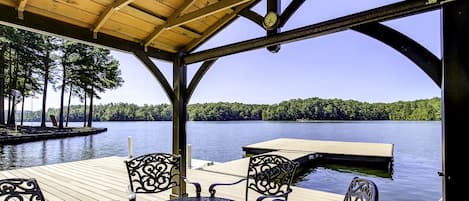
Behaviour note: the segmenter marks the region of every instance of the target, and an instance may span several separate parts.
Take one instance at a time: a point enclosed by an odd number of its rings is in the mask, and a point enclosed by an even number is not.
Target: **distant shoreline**
[[[293,99],[276,104],[265,105],[263,104],[250,104],[222,102],[214,103],[205,103],[189,104],[187,107],[187,119],[195,121],[218,121],[267,120],[293,121],[302,120],[372,120],[441,120],[441,103],[440,98],[423,99],[412,101],[400,101],[392,103],[369,103],[352,100],[332,99],[323,99],[316,97],[305,99]],[[172,105],[168,104],[149,105],[139,106],[135,104],[121,103],[111,103],[103,105],[93,105],[93,117],[94,121],[172,121]],[[70,114],[69,121],[78,122],[83,121],[87,118],[89,114],[84,112],[83,106],[73,104],[70,108]],[[41,121],[41,112],[24,112],[24,121]],[[59,115],[59,109],[48,109],[46,116],[53,115],[57,118]]]

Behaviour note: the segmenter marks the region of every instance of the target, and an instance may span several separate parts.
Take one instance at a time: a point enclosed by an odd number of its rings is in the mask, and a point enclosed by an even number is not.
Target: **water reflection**
[[[59,160],[60,162],[64,162],[65,160],[65,152],[64,154],[65,150],[64,139],[60,139],[59,142]]]
[[[41,152],[41,159],[42,163],[40,164],[44,165],[47,164],[47,141],[43,141],[42,143]]]
[[[83,147],[82,151],[82,155],[81,158],[86,159],[90,159],[95,158],[96,154],[95,155],[95,150],[93,144],[93,136],[86,136],[84,139]]]
[[[79,137],[49,140],[12,145],[0,145],[0,170],[15,169],[21,167],[27,167],[50,164],[81,160],[107,156],[116,155],[115,149],[111,149],[113,153],[107,152],[102,152],[104,155],[99,155],[96,149],[97,145],[94,139],[97,136],[88,136],[84,137]]]

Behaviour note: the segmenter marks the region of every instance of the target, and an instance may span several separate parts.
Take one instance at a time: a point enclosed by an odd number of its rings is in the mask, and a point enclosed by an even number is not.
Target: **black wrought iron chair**
[[[136,201],[136,193],[157,193],[165,191],[179,186],[179,197],[181,197],[181,185],[183,181],[194,185],[196,189],[196,196],[200,197],[201,188],[200,184],[191,182],[181,176],[180,172],[181,166],[181,157],[178,155],[163,153],[152,153],[150,154],[142,155],[125,162],[127,169],[130,182],[129,189],[129,201]]]
[[[370,180],[357,177],[354,177],[348,188],[347,192],[345,196],[344,201],[378,201],[379,196],[378,195],[378,189],[376,185],[373,181]]]
[[[274,198],[277,200],[288,200],[288,195],[293,191],[290,187],[292,181],[296,170],[299,164],[296,162],[292,161],[285,157],[278,155],[266,154],[264,155],[258,155],[250,158],[248,168],[247,177],[233,183],[223,184],[212,184],[209,188],[210,195],[214,198],[216,192],[215,187],[222,185],[234,185],[246,180],[245,200],[248,201],[248,194],[249,190],[252,190],[263,195],[257,198],[257,201],[263,200],[267,198]]]
[[[34,201],[45,201],[45,199],[38,184],[36,180],[32,178],[26,179],[28,178],[10,178],[8,179],[4,179],[0,180],[0,200],[7,201],[27,201],[25,200]]]

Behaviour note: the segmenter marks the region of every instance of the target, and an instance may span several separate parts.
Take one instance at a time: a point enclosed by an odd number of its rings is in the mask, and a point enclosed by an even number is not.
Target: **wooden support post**
[[[187,77],[187,67],[184,63],[182,58],[183,52],[177,55],[173,64],[173,85],[175,98],[173,104],[173,154],[177,154],[181,155],[181,165],[180,169],[181,176],[186,177],[186,147],[187,143],[186,128],[187,105],[185,99],[186,99]],[[178,192],[179,188],[173,188],[172,192],[173,196],[181,194],[182,196],[186,195],[186,186],[183,181],[181,184],[181,191],[183,192]]]
[[[268,0],[267,3],[267,12],[272,11],[278,14],[280,18],[281,8],[281,4],[280,0]],[[266,47],[269,51],[273,53],[277,53],[280,49],[280,45],[275,45],[271,46]],[[276,25],[278,26],[276,29],[272,30],[267,30],[267,36],[270,36],[278,34],[280,31],[280,26]],[[281,18],[280,21],[282,20]]]
[[[442,17],[443,71],[442,98],[442,126],[443,130],[442,137],[442,154],[443,168],[441,173],[443,185],[443,201],[455,201],[467,196],[464,188],[460,188],[466,184],[464,168],[460,168],[461,158],[459,158],[460,152],[463,147],[459,143],[464,142],[467,125],[467,121],[464,117],[469,113],[469,58],[466,53],[469,52],[469,12],[469,1],[453,1],[448,3],[444,4]]]

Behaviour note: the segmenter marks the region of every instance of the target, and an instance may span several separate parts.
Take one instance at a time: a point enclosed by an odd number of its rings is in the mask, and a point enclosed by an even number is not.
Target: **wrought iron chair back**
[[[248,198],[248,193],[249,189],[253,190],[263,195],[270,196],[278,196],[282,197],[286,200],[288,199],[288,195],[291,191],[290,186],[294,176],[298,163],[290,160],[288,158],[278,155],[267,154],[263,155],[259,155],[251,157],[249,162],[246,185],[246,201]]]
[[[153,153],[140,156],[128,161],[125,161],[130,182],[130,191],[137,193],[159,193],[173,188],[174,187],[179,187],[179,192],[181,192],[182,177],[180,176],[181,158],[179,155],[175,155],[164,153]]]
[[[370,180],[354,177],[348,188],[347,192],[345,196],[344,201],[378,201],[379,196],[378,195],[378,189],[374,182]]]
[[[39,186],[36,180],[32,178],[28,179],[24,178],[11,178],[9,179],[4,179],[0,180],[0,200],[9,201],[23,201],[27,200],[32,201],[32,200],[39,201],[46,201]]]

